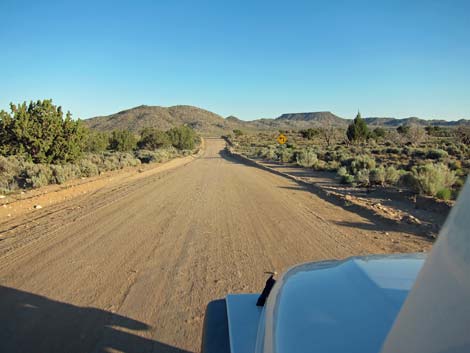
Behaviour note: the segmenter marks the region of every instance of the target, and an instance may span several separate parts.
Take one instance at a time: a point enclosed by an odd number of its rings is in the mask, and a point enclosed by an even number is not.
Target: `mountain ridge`
[[[225,118],[220,115],[205,109],[188,105],[177,105],[168,107],[141,105],[136,107],[120,111],[114,114],[94,117],[84,120],[85,124],[90,128],[101,131],[108,131],[118,129],[126,129],[137,132],[146,127],[152,127],[164,130],[180,125],[187,125],[202,133],[209,134],[222,134],[235,129],[241,129],[257,131],[262,130],[295,129],[301,129],[329,125],[343,127],[350,123],[352,119],[345,119],[329,111],[293,113],[285,113],[273,119],[259,119],[248,121],[242,120],[232,115]],[[399,126],[413,123],[423,126],[439,126],[452,127],[461,125],[470,126],[470,120],[464,119],[449,121],[441,119],[425,119],[414,117],[399,119],[392,117],[368,117],[364,119],[369,126],[377,126],[395,128]]]

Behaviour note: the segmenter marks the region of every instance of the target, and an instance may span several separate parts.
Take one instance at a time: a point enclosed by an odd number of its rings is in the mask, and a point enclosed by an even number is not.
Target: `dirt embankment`
[[[17,352],[186,352],[199,350],[202,321],[207,302],[231,293],[260,292],[266,279],[264,271],[275,270],[280,272],[297,263],[367,254],[426,251],[432,243],[396,224],[390,224],[376,217],[355,212],[322,199],[297,182],[244,164],[224,153],[224,141],[207,139],[207,148],[201,157],[158,172],[140,173],[108,183],[97,189],[37,210],[4,219],[0,224],[0,316],[9,320],[0,320],[0,351]]]

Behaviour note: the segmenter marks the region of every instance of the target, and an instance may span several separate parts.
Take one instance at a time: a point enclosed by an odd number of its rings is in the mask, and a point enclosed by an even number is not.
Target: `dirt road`
[[[256,168],[244,165],[223,155],[223,140],[207,140],[206,152],[201,157],[186,165],[141,179],[118,184],[111,183],[102,189],[0,224],[0,352],[98,352],[113,351],[136,352],[181,352],[198,350],[204,309],[208,301],[225,296],[228,292],[256,292],[262,289],[265,278],[263,271],[274,270],[282,271],[294,263],[372,253],[415,251],[429,248],[430,244],[416,236],[397,232],[388,225],[364,218],[343,208],[330,204],[291,181]]]

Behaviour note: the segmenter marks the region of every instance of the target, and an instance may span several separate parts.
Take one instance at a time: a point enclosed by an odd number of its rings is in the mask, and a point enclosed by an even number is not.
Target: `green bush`
[[[167,133],[170,139],[171,144],[176,148],[182,150],[191,150],[195,148],[199,141],[199,139],[194,130],[187,126],[181,126],[170,129]]]
[[[49,183],[56,184],[62,184],[72,179],[77,178],[81,176],[79,168],[76,165],[66,164],[64,165],[50,165],[45,167],[49,167],[52,173],[52,177],[50,178]]]
[[[416,181],[415,190],[420,193],[432,196],[435,196],[439,190],[452,187],[451,186],[455,183],[456,179],[455,173],[452,171],[445,165],[441,163],[434,164],[428,163],[428,164],[421,166],[413,168],[412,173],[413,176]]]
[[[171,143],[169,135],[165,132],[157,129],[151,128],[146,128],[141,131],[141,137],[138,143],[138,148],[146,150],[157,150],[155,149],[170,147]]]
[[[386,133],[386,130],[384,128],[378,127],[374,129],[371,135],[372,135],[373,138],[377,138],[376,139],[385,137]]]
[[[398,181],[400,177],[400,173],[392,166],[390,166],[385,169],[385,182],[390,185],[395,185]]]
[[[169,148],[165,149],[159,149],[154,151],[142,150],[138,151],[136,155],[139,160],[143,163],[159,163],[164,162],[168,160],[177,154],[176,150],[172,148]]]
[[[42,187],[48,185],[52,182],[53,178],[52,172],[51,168],[47,165],[43,164],[36,164],[29,162],[25,163],[22,177],[24,178],[25,186],[35,188]]]
[[[99,132],[91,130],[88,130],[85,140],[85,144],[84,151],[93,153],[97,153],[105,151],[109,147],[109,143],[110,137],[109,133],[103,132]]]
[[[39,100],[35,102],[25,103],[18,105],[10,104],[11,115],[4,111],[0,111],[0,154],[7,155],[25,154],[28,159],[38,163],[56,163],[73,162],[80,157],[84,147],[86,132],[81,122],[73,120],[70,112],[63,116],[62,108],[52,104],[52,100]]]
[[[447,188],[444,188],[437,191],[436,196],[438,199],[445,200],[450,200],[452,196],[452,192],[451,190]]]
[[[17,176],[20,174],[21,166],[22,161],[17,158],[16,156],[12,156],[8,157],[0,156],[0,189],[10,191],[18,188]]]
[[[337,174],[341,177],[346,176],[344,175],[348,175],[348,171],[346,167],[342,166],[344,167],[340,167],[337,171]]]
[[[233,132],[235,136],[235,137],[239,137],[243,135],[243,131],[242,131],[239,129],[234,129]]]
[[[370,175],[370,171],[367,169],[359,169],[355,175],[356,181],[360,184],[366,186],[370,184],[370,178],[369,180]]]
[[[437,160],[441,160],[447,157],[448,155],[449,154],[445,151],[441,149],[430,149],[426,154],[426,158],[431,159]]]
[[[341,183],[344,184],[349,185],[353,185],[355,182],[355,178],[354,176],[349,174],[346,174],[341,177]]]
[[[336,172],[340,167],[340,162],[338,161],[329,161],[326,166],[326,170],[333,172]]]
[[[411,156],[416,159],[420,159],[425,158],[426,154],[427,156],[427,151],[426,151],[422,149],[412,149],[411,152]]]
[[[390,154],[400,154],[402,153],[402,149],[400,148],[395,148],[391,147],[386,149],[385,148],[385,153]]]
[[[277,158],[280,162],[287,163],[292,162],[294,154],[292,150],[289,148],[279,147],[277,151],[276,150]]]
[[[385,184],[386,176],[386,172],[384,166],[379,166],[381,167],[371,169],[369,175],[369,179],[371,184],[384,186],[383,185]]]
[[[91,161],[86,159],[83,159],[79,161],[78,166],[81,176],[86,177],[91,177],[96,175],[99,174],[99,170],[98,166]]]
[[[133,154],[129,153],[120,153],[116,155],[116,156],[118,160],[119,169],[121,169],[125,167],[133,167],[141,164],[140,160],[136,158]]]
[[[299,152],[298,152],[296,156],[296,160],[298,165],[304,167],[312,167],[316,164],[318,160],[317,156],[313,150],[311,149],[304,149]]]
[[[306,139],[310,140],[314,138],[314,137],[319,135],[319,133],[318,129],[310,128],[302,130],[299,131],[299,132],[304,139]]]
[[[351,161],[350,167],[353,174],[357,174],[358,171],[362,169],[366,169],[370,170],[375,168],[376,167],[376,163],[375,159],[367,155],[360,155],[356,157]]]
[[[267,148],[263,148],[261,152],[261,157],[265,158],[266,159],[271,160],[273,161],[277,159],[276,149],[271,147]]]

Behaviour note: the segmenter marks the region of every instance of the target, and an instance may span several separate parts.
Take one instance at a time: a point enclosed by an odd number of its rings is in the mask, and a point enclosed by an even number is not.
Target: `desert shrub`
[[[448,167],[449,165],[449,168],[455,171],[456,170],[458,170],[462,168],[462,162],[459,160],[455,160],[450,162],[449,161]]]
[[[384,185],[385,183],[386,172],[384,167],[383,166],[379,166],[381,167],[371,169],[369,175],[369,179],[371,184],[378,185]]]
[[[95,164],[90,160],[86,159],[83,159],[78,162],[78,167],[80,171],[81,176],[86,177],[91,177],[96,175],[99,174],[99,170],[97,165]]]
[[[426,154],[427,156],[427,151],[426,151],[422,149],[415,149],[411,150],[411,157],[418,159],[425,158]]]
[[[340,165],[350,165],[350,164],[352,160],[352,155],[347,152],[341,152],[343,153],[339,153],[337,159],[338,157],[338,161],[342,164]]]
[[[457,138],[459,139],[461,143],[466,145],[470,145],[470,126],[462,126],[457,129],[456,134]]]
[[[354,176],[349,174],[347,168],[343,166],[338,169],[337,173],[340,178],[340,182],[343,184],[353,184],[355,180]]]
[[[456,180],[456,177],[454,172],[450,170],[447,166],[441,163],[433,164],[429,163],[420,167],[413,167],[412,174],[416,181],[416,186],[415,191],[426,195],[435,196],[438,191],[442,189],[449,188],[453,185]]]
[[[337,161],[332,160],[334,161],[329,161],[326,166],[326,170],[330,171],[335,172],[339,169],[341,164],[339,163],[341,162]]]
[[[314,137],[319,135],[319,130],[317,129],[311,128],[307,128],[309,129],[300,130],[299,132],[304,139],[306,139],[310,140],[314,138]]]
[[[351,161],[350,168],[353,174],[357,174],[358,170],[365,169],[370,170],[376,167],[376,163],[375,159],[367,155],[361,155],[356,157]]]
[[[80,177],[80,169],[75,165],[67,164],[62,165],[49,165],[52,175],[48,183],[55,184],[62,184],[69,180]]]
[[[121,169],[125,167],[129,167],[136,166],[141,164],[140,160],[136,158],[133,154],[129,153],[118,153],[116,156],[118,160],[120,170]]]
[[[385,152],[388,154],[400,154],[402,153],[402,149],[398,148],[390,147],[386,149],[385,148]]]
[[[8,157],[0,156],[0,189],[6,191],[10,191],[15,189],[18,187],[17,178],[20,173],[22,160],[16,156],[12,156]]]
[[[396,130],[398,133],[403,135],[408,133],[410,130],[411,126],[409,125],[400,125]]]
[[[430,149],[426,154],[426,158],[431,159],[437,160],[441,160],[448,156],[448,153],[445,151],[441,149]]]
[[[438,199],[445,200],[450,200],[452,196],[452,191],[448,188],[444,188],[437,191],[436,196]]]
[[[323,160],[319,160],[315,163],[314,168],[314,169],[320,171],[324,171],[329,170],[328,167],[328,163]]]
[[[169,149],[159,149],[154,151],[142,150],[138,151],[136,154],[137,158],[142,162],[140,163],[159,163],[164,162],[176,155],[176,150],[168,148]]]
[[[411,156],[413,151],[413,148],[411,148],[407,146],[405,146],[402,150],[402,154],[407,156]]]
[[[298,165],[304,167],[311,167],[315,165],[315,164],[318,160],[317,156],[313,150],[309,149],[304,149],[297,153],[296,160]]]
[[[344,167],[340,167],[337,171],[337,174],[341,177],[342,177],[348,174],[348,172],[347,168],[343,166]]]
[[[351,185],[355,183],[355,177],[353,175],[347,174],[345,175],[343,175],[340,180],[342,184]]]
[[[464,157],[461,149],[460,146],[454,145],[456,144],[451,143],[445,147],[445,151],[450,155],[460,158]]]
[[[277,156],[277,158],[280,162],[287,163],[291,162],[293,158],[294,154],[292,150],[293,149],[280,147],[276,152]]]
[[[370,171],[367,169],[360,169],[360,171],[359,169],[355,175],[356,179],[356,180],[359,184],[364,185],[366,186],[370,184]]]
[[[412,172],[406,172],[402,174],[401,174],[398,180],[397,184],[408,188],[412,190],[418,190],[419,186],[417,180],[413,175]]]
[[[51,183],[53,176],[51,168],[45,164],[35,164],[30,162],[24,163],[24,169],[22,173],[22,177],[24,178],[25,186],[36,188],[40,187],[45,186]]]
[[[395,185],[398,181],[400,177],[400,173],[392,166],[390,166],[385,169],[385,182],[390,185]]]
[[[459,190],[463,187],[465,183],[466,177],[460,177],[455,181],[454,186],[455,187]]]
[[[268,148],[263,148],[261,152],[261,157],[262,157],[269,160],[276,160],[277,158],[276,150],[274,148],[270,147]]]
[[[385,137],[386,133],[386,130],[384,128],[378,127],[372,131],[371,137],[376,138],[376,139]]]
[[[243,135],[244,134],[243,131],[242,131],[239,129],[234,129],[233,132],[235,136],[235,137],[239,137]]]
[[[406,133],[406,137],[409,143],[414,144],[418,144],[424,140],[426,139],[426,133],[425,129],[421,126],[417,124],[411,123],[413,124],[408,125],[408,130]]]
[[[263,147],[259,149],[256,154],[256,157],[263,158],[264,158],[264,157],[267,153],[268,149],[267,147]]]
[[[124,152],[103,152],[105,153],[98,154],[88,155],[86,159],[95,165],[99,172],[111,171],[124,168],[124,167],[135,166],[139,165],[141,163],[139,159],[134,156],[133,154]]]

